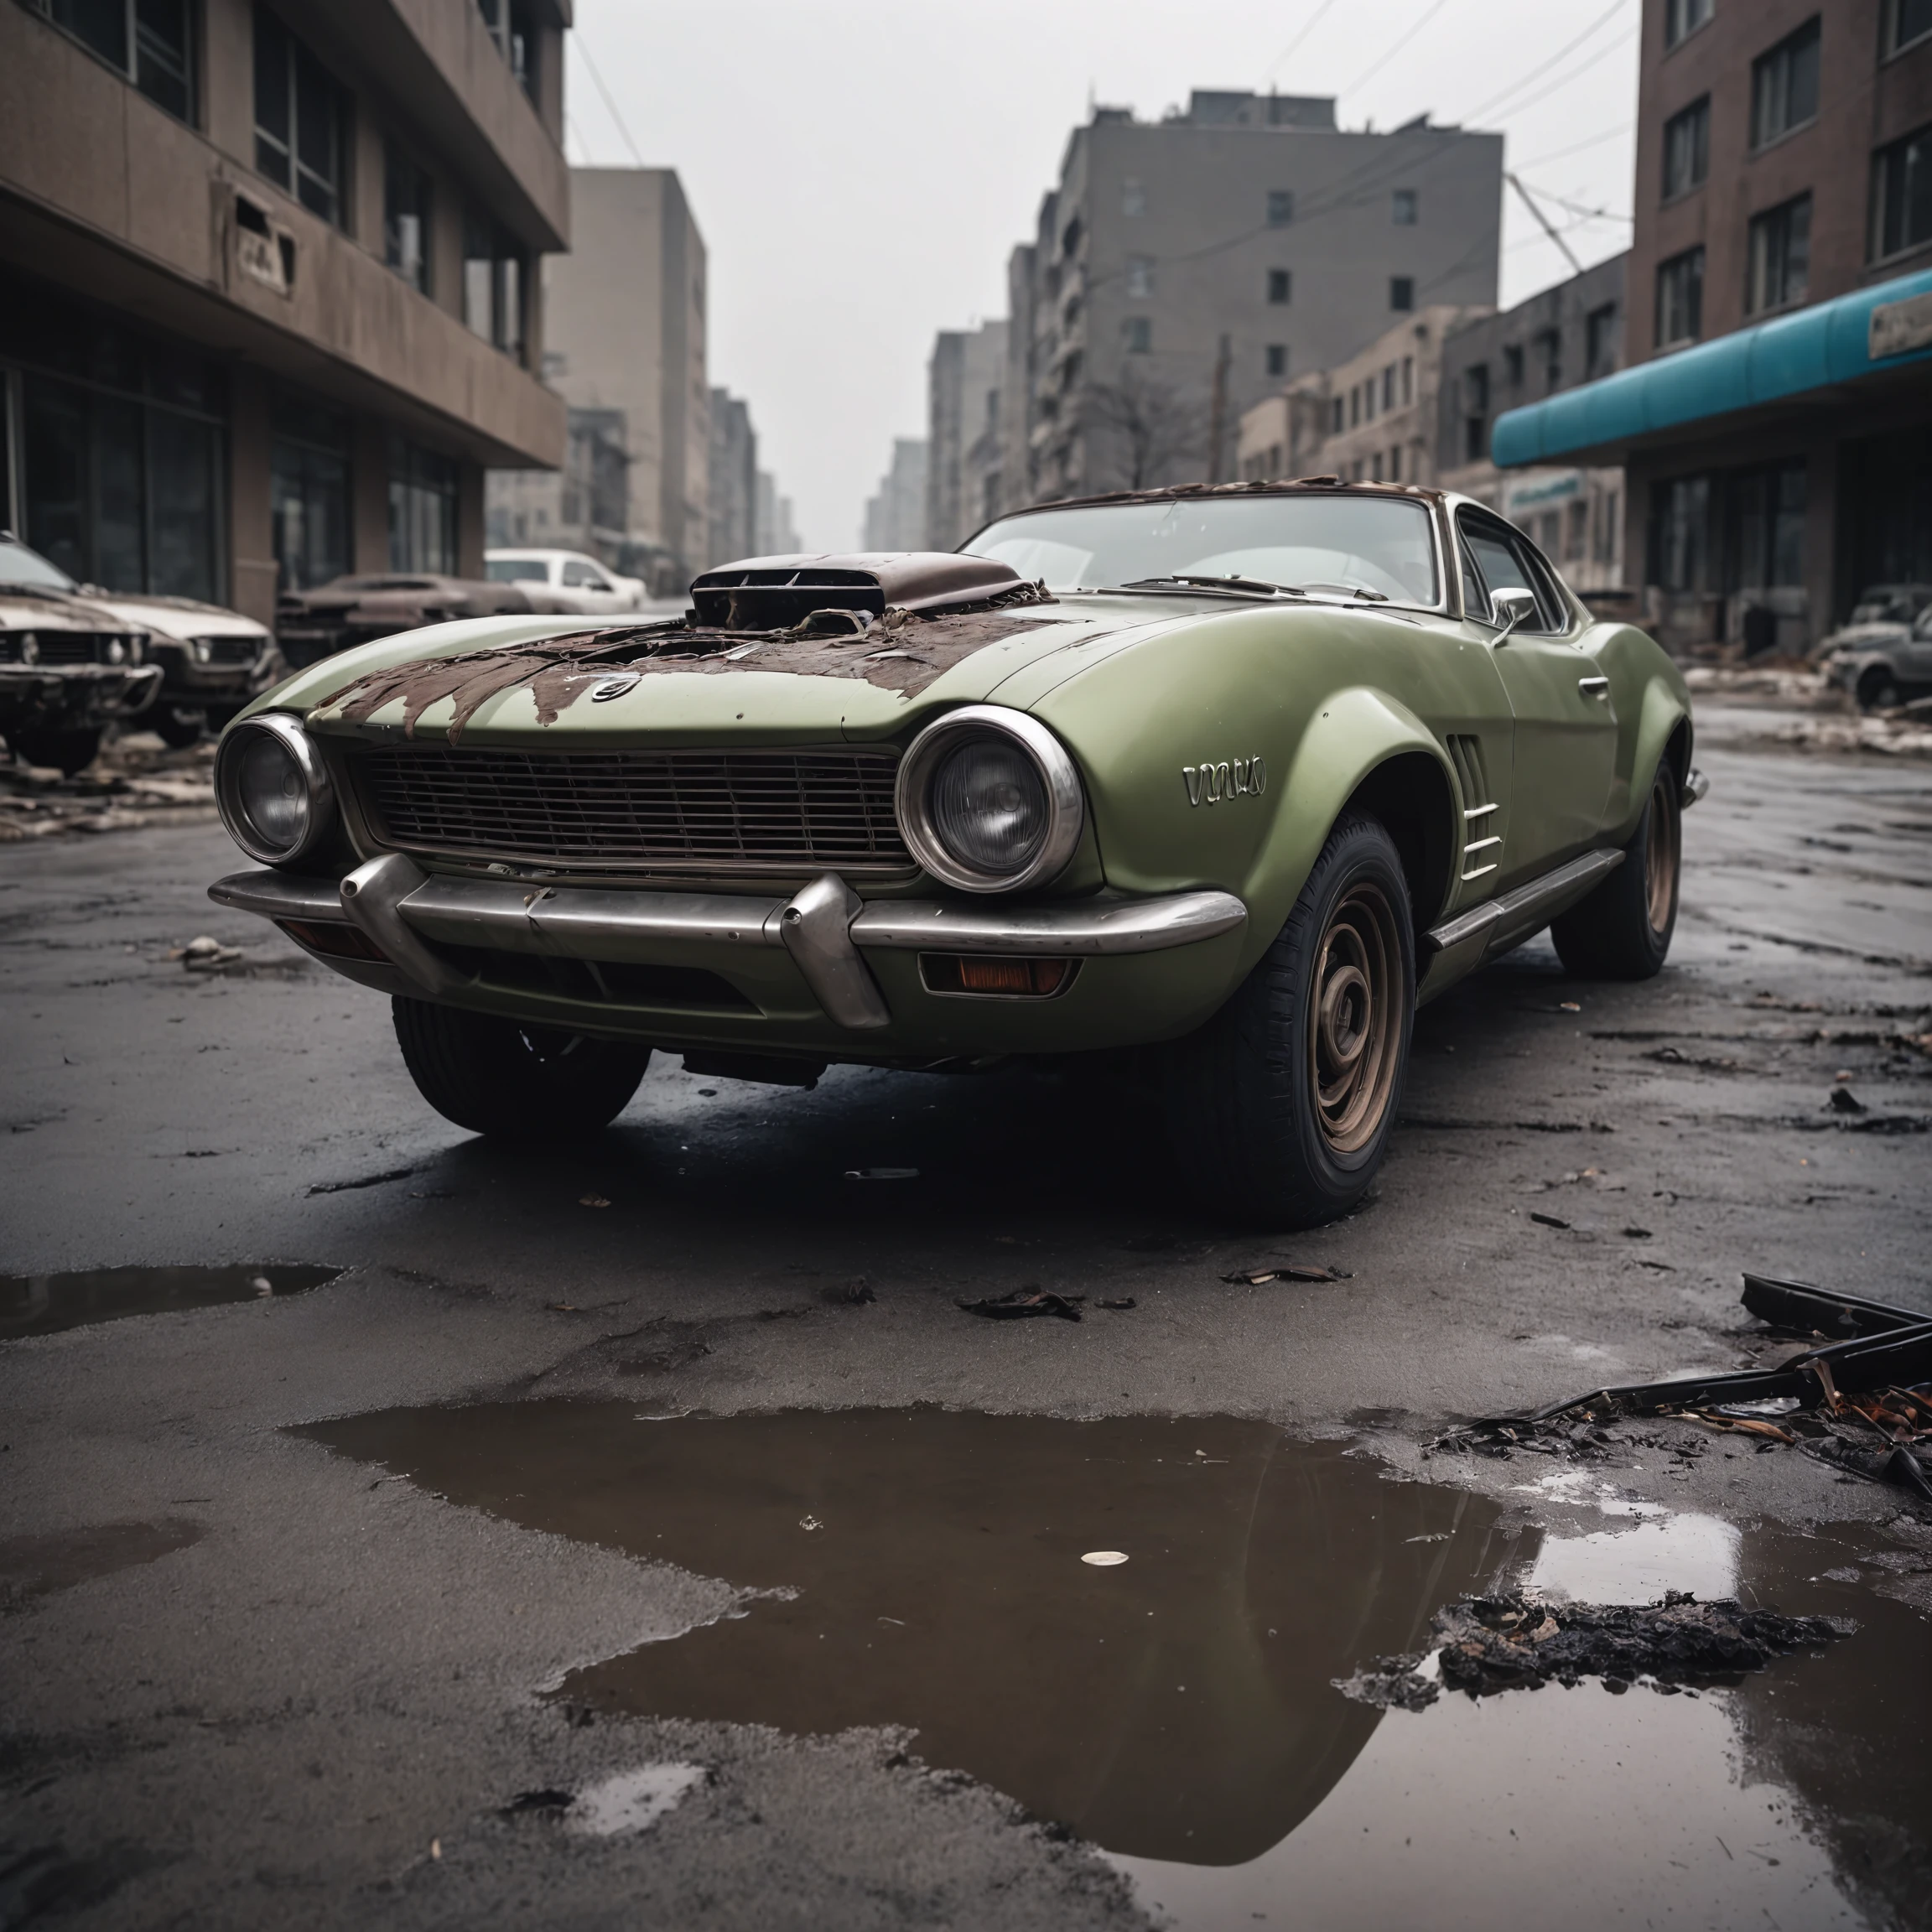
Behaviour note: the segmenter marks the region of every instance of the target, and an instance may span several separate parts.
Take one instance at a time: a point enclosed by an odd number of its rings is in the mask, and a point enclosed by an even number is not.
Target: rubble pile
[[[92,766],[72,777],[0,756],[0,843],[22,842],[64,833],[95,834],[214,822],[217,816],[213,790],[214,740],[172,751],[153,733],[136,732],[111,739]]]

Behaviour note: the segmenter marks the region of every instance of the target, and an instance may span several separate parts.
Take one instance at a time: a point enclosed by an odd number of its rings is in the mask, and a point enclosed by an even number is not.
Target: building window
[[[1154,271],[1153,257],[1135,254],[1128,258],[1126,274],[1126,291],[1130,299],[1144,300],[1151,299],[1153,294]]]
[[[1587,313],[1585,323],[1585,381],[1593,381],[1613,371],[1617,365],[1618,306],[1613,303],[1604,304]]]
[[[1586,555],[1590,505],[1580,499],[1567,505],[1566,513],[1566,530],[1563,554],[1566,560],[1581,560]]]
[[[272,538],[279,589],[300,589],[326,583],[350,570],[350,422],[345,413],[279,392],[272,401],[270,469]]]
[[[1886,0],[1883,40],[1883,50],[1889,55],[1932,34],[1932,0]]]
[[[1805,465],[1800,460],[1736,475],[1731,482],[1732,564],[1727,588],[1757,589],[1804,583],[1804,533],[1807,496]]]
[[[1285,377],[1288,371],[1288,347],[1282,344],[1270,344],[1266,345],[1265,354],[1266,375],[1272,377]]]
[[[1414,308],[1414,281],[1410,277],[1393,277],[1389,283],[1389,304],[1391,310],[1398,312],[1411,312]]]
[[[1144,354],[1151,352],[1151,319],[1145,314],[1124,318],[1122,330],[1124,347],[1128,353]]]
[[[1397,445],[1391,447],[1388,453],[1387,462],[1388,477],[1389,480],[1400,482],[1402,479],[1400,447]]]
[[[1384,413],[1396,406],[1397,365],[1392,364],[1384,367],[1380,375],[1381,408]]]
[[[1677,591],[1699,591],[1710,588],[1709,507],[1711,480],[1706,475],[1673,479],[1659,484],[1653,491],[1650,580],[1665,589]]]
[[[1815,17],[1753,63],[1751,146],[1760,148],[1815,118],[1819,109],[1820,29],[1819,18]]]
[[[1291,225],[1294,220],[1295,195],[1291,190],[1270,190],[1266,195],[1266,213],[1267,225],[1271,227],[1280,227]]]
[[[1932,128],[1928,128],[1879,151],[1874,157],[1872,206],[1872,253],[1876,258],[1889,256],[1932,240]]]
[[[192,0],[25,0],[28,8],[86,46],[169,113],[192,125],[195,117]]]
[[[1396,189],[1392,195],[1392,224],[1400,226],[1415,226],[1419,223],[1419,192],[1412,189]]]
[[[340,223],[343,208],[344,106],[341,93],[325,68],[273,14],[257,4],[254,12],[254,94],[256,167],[262,174],[295,196],[309,210],[330,223]]]
[[[537,99],[538,80],[534,18],[527,0],[477,0],[488,33],[521,86],[533,101]]]
[[[394,569],[454,576],[457,568],[457,466],[454,461],[394,437],[390,439],[388,504],[390,567]]]
[[[1414,356],[1405,356],[1401,365],[1400,386],[1400,401],[1405,407],[1414,402]]]
[[[1808,192],[1753,219],[1749,224],[1748,309],[1753,314],[1803,303],[1807,297],[1811,196]]]
[[[1555,393],[1563,387],[1561,331],[1553,329],[1539,332],[1534,341],[1546,392]]]
[[[464,224],[463,305],[465,323],[473,333],[517,361],[522,361],[525,345],[524,315],[526,281],[523,257],[506,233],[491,220],[472,210],[466,213]]]
[[[26,540],[75,579],[117,590],[226,600],[221,548],[226,400],[221,367],[191,351],[128,330],[117,319],[68,302],[57,293],[19,278],[0,307],[0,384],[18,403],[16,500],[8,508]]]
[[[1359,385],[1352,387],[1348,393],[1348,427],[1352,428],[1359,425],[1362,417],[1361,390]]]
[[[1713,0],[1665,0],[1665,43],[1667,50],[1679,44],[1686,35],[1704,24],[1712,17]]]
[[[1709,143],[1709,98],[1707,95],[1667,120],[1664,127],[1663,199],[1670,200],[1701,185],[1707,177]]]
[[[1512,389],[1519,389],[1523,386],[1524,366],[1524,351],[1520,344],[1506,345],[1503,351],[1505,378]]]
[[[1705,252],[1701,245],[1669,259],[1659,266],[1656,297],[1656,347],[1665,349],[1698,340],[1701,331],[1701,297]]]
[[[430,183],[426,173],[391,144],[385,151],[385,258],[387,264],[413,288],[425,293],[430,293]]]
[[[1145,195],[1143,183],[1137,179],[1129,178],[1123,180],[1121,210],[1123,216],[1137,219],[1145,214]]]
[[[1266,298],[1269,304],[1275,305],[1287,305],[1291,300],[1291,276],[1289,269],[1275,268],[1267,271]]]

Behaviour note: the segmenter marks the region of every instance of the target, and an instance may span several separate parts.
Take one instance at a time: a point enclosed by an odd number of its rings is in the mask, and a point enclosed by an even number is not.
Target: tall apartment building
[[[891,464],[865,509],[861,547],[869,553],[917,550],[925,548],[927,444],[920,439],[895,439]]]
[[[346,570],[431,569],[481,574],[485,468],[558,464],[565,452],[563,405],[538,381],[544,331],[533,263],[569,244],[569,205],[562,142],[564,0],[9,0],[0,7],[0,519],[83,581],[210,599],[273,621],[278,584],[309,585]]]
[[[929,363],[924,548],[953,551],[1004,506],[1002,388],[1006,377],[1009,326],[997,320],[970,331],[941,331]]]
[[[1491,449],[1503,467],[1624,465],[1627,543],[1633,577],[1640,567],[1649,619],[1665,641],[1684,647],[1733,642],[1802,648],[1842,617],[1867,582],[1932,579],[1932,8],[1923,0],[1644,0],[1635,197],[1623,370],[1596,383],[1501,416]]]
[[[573,413],[623,449],[626,471],[624,528],[616,538],[589,517],[589,495],[569,491],[566,476],[493,475],[490,481],[492,520],[501,541],[556,544],[593,551],[615,567],[647,576],[659,595],[678,595],[711,555],[711,390],[706,376],[706,249],[674,170],[575,168],[569,171],[574,251],[543,264],[548,343],[543,375]]]
[[[710,392],[709,515],[706,564],[712,567],[758,553],[757,526],[758,482],[757,439],[747,403],[721,387]]]
[[[1042,200],[1036,236],[1009,262],[1015,377],[1025,389],[1006,406],[1003,492],[1007,506],[1124,486],[1232,475],[1241,414],[1301,373],[1332,368],[1424,308],[1493,305],[1499,247],[1502,137],[1415,121],[1388,134],[1340,131],[1330,99],[1196,91],[1186,112],[1154,124],[1103,107],[1070,138],[1057,185]]]
[[[1621,253],[1526,299],[1508,311],[1471,322],[1451,333],[1444,347],[1445,373],[1436,429],[1441,484],[1488,502],[1531,534],[1580,593],[1605,593],[1624,587],[1624,480],[1621,466],[1551,464],[1502,472],[1490,458],[1490,434],[1497,415],[1515,407],[1570,392],[1622,367],[1628,257]]]
[[[750,553],[763,556],[797,554],[803,548],[795,526],[793,499],[780,494],[773,474],[761,470],[757,472],[755,527]]]
[[[1243,478],[1270,480],[1304,474],[1332,473],[1348,480],[1389,480],[1432,485],[1436,481],[1438,397],[1445,340],[1472,314],[1469,309],[1436,304],[1396,325],[1334,370],[1306,375],[1245,412],[1239,423],[1236,473]]]

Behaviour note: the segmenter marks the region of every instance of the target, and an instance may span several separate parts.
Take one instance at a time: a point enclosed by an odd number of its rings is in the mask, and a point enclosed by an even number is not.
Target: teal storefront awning
[[[1646,362],[1499,416],[1492,434],[1492,459],[1499,468],[1614,457],[1632,444],[1656,434],[1932,361],[1932,270],[1872,286]]]

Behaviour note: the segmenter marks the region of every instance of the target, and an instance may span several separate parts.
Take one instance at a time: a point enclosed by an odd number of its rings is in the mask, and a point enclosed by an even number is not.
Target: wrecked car
[[[1661,968],[1677,916],[1680,811],[1701,794],[1685,681],[1643,631],[1592,619],[1534,543],[1478,503],[1426,489],[1328,480],[1157,490],[1042,506],[996,520],[958,553],[760,558],[699,575],[683,621],[588,626],[538,617],[454,623],[368,647],[293,678],[229,727],[216,766],[224,822],[258,867],[216,883],[216,902],[261,915],[345,976],[392,995],[403,1061],[431,1105],[473,1131],[539,1138],[602,1126],[631,1098],[653,1047],[681,1052],[692,1070],[807,1084],[830,1062],[932,1069],[982,1067],[1000,1057],[1127,1059],[1197,1193],[1284,1226],[1345,1213],[1371,1184],[1398,1111],[1415,1005],[1547,927],[1572,973],[1637,980]]]
[[[426,626],[459,619],[528,613],[537,607],[518,585],[419,573],[392,572],[340,577],[310,589],[283,589],[278,600],[276,636],[283,657],[291,667],[304,667],[353,647]]]
[[[107,724],[135,715],[149,705],[162,679],[162,668],[146,661],[150,635],[94,599],[81,595],[66,574],[8,532],[0,532],[0,734],[13,752],[28,764],[53,767],[70,776],[94,761]]]
[[[492,548],[486,553],[486,572],[491,582],[516,584],[529,599],[532,609],[596,615],[641,610],[648,595],[642,579],[619,574],[585,553],[557,548]]]
[[[1877,619],[1864,624],[1855,623],[1836,633],[1823,668],[1826,682],[1851,693],[1862,709],[1888,710],[1932,690],[1932,605],[1926,605],[1909,623],[1898,619]]]

